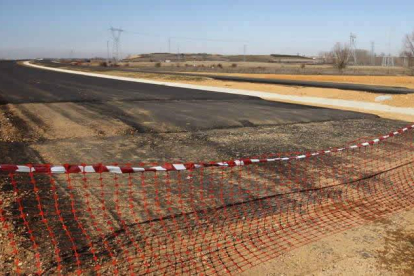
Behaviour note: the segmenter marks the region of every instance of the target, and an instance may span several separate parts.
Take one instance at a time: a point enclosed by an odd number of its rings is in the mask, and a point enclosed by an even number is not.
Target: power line
[[[392,67],[396,64],[394,64],[394,59],[392,55],[391,54],[391,34],[392,30],[390,29],[389,33],[388,42],[388,55],[384,55],[383,58],[382,62],[382,66],[387,67]]]
[[[201,41],[215,42],[232,43],[244,43],[249,42],[245,40],[233,39],[215,39],[209,38],[193,37],[173,36],[168,36],[168,53],[171,53],[171,46],[172,40],[180,40]],[[130,34],[143,36],[154,37],[167,37],[164,35],[154,34],[150,33],[146,33],[121,30],[124,32]],[[246,47],[245,44],[244,47]]]
[[[124,30],[125,33],[130,34],[145,36],[158,37],[164,37],[160,35],[147,33],[137,32],[126,31]]]
[[[218,39],[204,38],[186,37],[177,37],[173,36],[175,37],[170,37],[171,39],[184,40],[191,40],[202,41],[219,42],[240,43],[238,42],[248,42],[244,40],[230,40]]]
[[[123,30],[123,32],[130,34],[140,35],[142,36],[161,37],[168,37],[169,40],[173,39],[178,40],[193,40],[202,41],[221,42],[229,42],[229,43],[233,42],[237,43],[238,42],[249,42],[245,40],[233,39],[215,39],[211,38],[193,37],[174,36],[160,35],[161,34],[145,33],[139,32],[127,31]]]

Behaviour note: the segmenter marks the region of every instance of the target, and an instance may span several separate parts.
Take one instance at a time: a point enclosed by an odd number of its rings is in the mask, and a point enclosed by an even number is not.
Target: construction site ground
[[[265,101],[258,98],[133,83],[66,74],[25,67],[12,62],[2,62],[0,70],[0,147],[2,154],[0,163],[16,164],[35,163],[61,164],[66,163],[124,163],[135,160],[142,162],[189,161],[225,160],[268,153],[309,151],[338,146],[362,137],[371,137],[387,133],[408,124],[409,118],[402,120],[391,120],[368,114],[292,104]],[[382,220],[349,230],[307,245],[246,272],[246,275],[379,275],[411,275],[414,262],[414,242],[414,211],[407,211]],[[334,97],[362,96],[362,100],[375,101],[374,95],[355,92],[340,93],[342,91],[213,81],[205,78],[184,78],[138,73],[134,74],[114,71],[107,74],[210,85],[250,89],[279,93],[289,93],[313,95],[320,93]],[[13,253],[8,246],[8,237],[2,236],[0,240],[1,267],[13,267]],[[4,192],[3,205],[10,207],[13,203],[13,191],[3,182],[1,187]],[[404,95],[387,104],[405,107],[411,98]],[[22,252],[22,268],[27,256]],[[26,238],[19,235],[18,241]]]

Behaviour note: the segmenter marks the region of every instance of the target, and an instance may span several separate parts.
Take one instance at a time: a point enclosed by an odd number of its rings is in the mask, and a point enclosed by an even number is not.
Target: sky
[[[190,53],[242,54],[246,44],[246,54],[288,54],[315,55],[322,51],[329,51],[336,42],[348,42],[351,31],[356,35],[357,48],[371,50],[371,41],[375,41],[375,50],[377,54],[390,52],[397,56],[402,48],[403,35],[414,31],[414,0],[375,1],[353,0],[292,0],[288,1],[270,0],[202,0],[127,0],[107,1],[97,0],[38,0],[34,1],[10,0],[0,0],[0,58],[73,57],[106,57],[108,40],[112,49],[111,26],[125,30],[121,35],[121,56],[135,54],[157,52],[167,52],[169,48],[169,39],[171,52]]]

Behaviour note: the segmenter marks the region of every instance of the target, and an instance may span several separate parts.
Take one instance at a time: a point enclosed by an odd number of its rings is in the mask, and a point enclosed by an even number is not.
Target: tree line
[[[321,53],[320,56],[322,58],[328,63],[332,63],[337,69],[342,70],[346,68],[350,64],[352,51],[349,44],[337,42],[334,46],[331,51]],[[410,59],[414,59],[414,31],[410,34],[405,34],[403,41],[402,50],[399,56]],[[360,49],[356,49],[356,55],[358,58],[358,63],[361,65],[372,65],[372,53],[366,50]]]

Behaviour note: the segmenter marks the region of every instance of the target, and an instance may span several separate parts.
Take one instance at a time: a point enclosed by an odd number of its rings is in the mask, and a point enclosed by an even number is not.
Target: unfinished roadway
[[[236,95],[106,79],[55,72],[22,66],[14,62],[0,62],[0,140],[2,153],[0,163],[120,163],[148,161],[203,161],[233,158],[282,151],[294,151],[316,149],[338,145],[357,138],[387,132],[406,123],[380,119],[373,115],[323,108],[267,101],[254,97]]]

